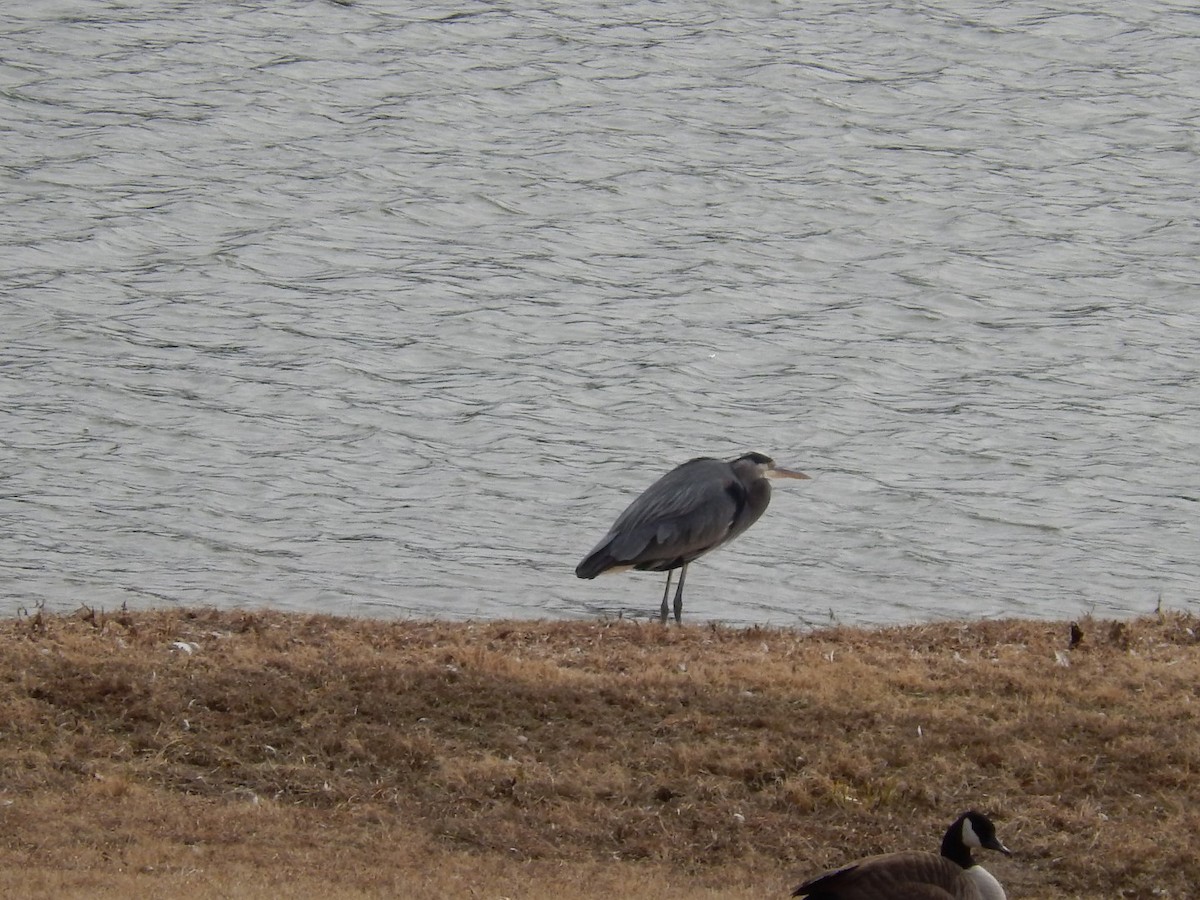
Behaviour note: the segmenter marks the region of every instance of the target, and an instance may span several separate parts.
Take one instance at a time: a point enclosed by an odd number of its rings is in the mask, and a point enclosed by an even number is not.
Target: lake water
[[[503,618],[657,615],[662,578],[644,573],[580,582],[572,570],[627,503],[667,469],[693,456],[762,451],[814,478],[777,484],[772,508],[746,536],[690,569],[684,620],[785,625],[904,622],[956,617],[1123,615],[1200,605],[1200,14],[1193,3],[812,2],[441,3],[148,1],[19,3],[0,18],[0,324],[0,612],[209,604],[387,617]]]

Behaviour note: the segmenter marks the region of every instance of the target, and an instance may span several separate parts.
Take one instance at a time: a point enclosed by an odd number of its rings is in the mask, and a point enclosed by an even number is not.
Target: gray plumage
[[[688,563],[741,534],[761,516],[771,500],[769,477],[805,478],[809,476],[775,466],[768,456],[751,452],[728,462],[704,457],[693,459],[670,471],[647,489],[621,514],[607,534],[575,569],[577,577],[590,579],[611,570],[668,571],[668,578],[661,608],[661,619],[665,624],[668,613],[667,600],[670,590],[671,570],[682,569],[673,607],[676,621],[681,621],[682,591]]]
[[[940,855],[918,852],[899,852],[868,857],[810,879],[796,888],[792,896],[816,900],[1006,900],[1006,896],[998,881],[973,860],[972,848],[988,848],[1011,856],[1010,851],[997,839],[993,823],[985,816],[972,810],[959,816],[944,835]]]

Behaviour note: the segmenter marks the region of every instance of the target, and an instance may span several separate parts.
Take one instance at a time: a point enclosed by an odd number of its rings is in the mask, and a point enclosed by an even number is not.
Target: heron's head
[[[751,451],[732,461],[732,465],[744,464],[752,464],[757,470],[759,475],[774,478],[809,479],[807,474],[777,466],[773,459],[763,454]]]

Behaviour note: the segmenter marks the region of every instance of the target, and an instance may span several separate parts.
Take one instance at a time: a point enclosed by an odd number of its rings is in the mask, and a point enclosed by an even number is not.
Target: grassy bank
[[[604,622],[469,624],[365,621],[268,613],[196,611],[24,617],[0,623],[0,895],[58,897],[359,897],[783,897],[801,877],[859,854],[902,848],[933,849],[954,814],[973,805],[991,814],[1015,858],[985,860],[1014,898],[1192,898],[1200,881],[1200,619],[1172,613],[1121,624],[1088,620],[1074,650],[1066,623],[1014,621],[817,632]]]

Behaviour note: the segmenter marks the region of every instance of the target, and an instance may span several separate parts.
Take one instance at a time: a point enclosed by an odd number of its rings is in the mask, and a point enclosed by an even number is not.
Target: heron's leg
[[[668,616],[668,599],[670,591],[673,574],[673,570],[668,570],[668,575],[660,612],[660,620],[663,625],[667,624]]]
[[[682,566],[674,601],[674,616],[677,624],[681,624],[682,600],[682,593],[687,566],[686,563]],[[664,599],[664,622],[665,620],[665,597]]]

